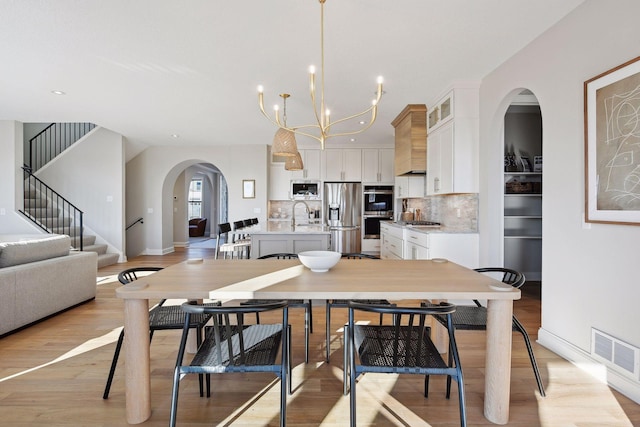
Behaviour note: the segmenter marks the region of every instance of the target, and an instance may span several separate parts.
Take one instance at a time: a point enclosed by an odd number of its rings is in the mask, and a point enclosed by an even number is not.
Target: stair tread
[[[86,251],[90,251],[98,253],[98,255],[102,255],[107,253],[108,245],[104,244],[94,244],[86,245],[87,244],[83,245],[83,250]]]
[[[108,253],[104,254],[98,255],[97,267],[100,268],[117,263],[119,259],[119,254],[115,253]]]

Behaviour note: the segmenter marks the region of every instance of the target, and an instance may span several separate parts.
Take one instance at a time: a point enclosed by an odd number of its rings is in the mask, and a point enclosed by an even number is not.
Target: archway
[[[538,282],[541,280],[542,260],[542,118],[538,101],[532,92],[526,89],[520,91],[512,100],[504,115],[504,186],[503,209],[503,260],[504,266],[523,272],[528,281]]]
[[[163,230],[171,231],[173,247],[184,247],[189,245],[188,223],[190,215],[196,213],[201,217],[207,219],[205,231],[205,237],[215,236],[218,223],[228,220],[228,196],[226,180],[219,168],[209,162],[190,160],[177,165],[167,174],[163,187]],[[193,180],[201,182],[200,195],[202,196],[198,201],[190,197],[190,186]]]

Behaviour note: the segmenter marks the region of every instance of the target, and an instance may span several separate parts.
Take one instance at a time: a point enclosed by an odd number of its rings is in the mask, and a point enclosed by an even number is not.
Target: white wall
[[[542,309],[542,327],[538,336],[541,342],[567,358],[588,358],[590,347],[590,330],[592,326],[640,348],[640,329],[635,321],[640,292],[637,278],[639,227],[618,225],[584,224],[584,144],[583,121],[583,81],[638,56],[640,37],[637,20],[640,15],[640,3],[636,0],[619,0],[615,2],[588,0],[559,23],[489,74],[483,81],[480,94],[481,112],[480,143],[481,186],[480,201],[481,263],[485,265],[500,265],[502,261],[502,211],[503,118],[509,103],[522,88],[530,89],[539,100],[543,122],[543,155],[544,161]],[[609,381],[636,400],[640,402],[640,386],[637,378],[630,382],[610,374]]]
[[[57,157],[34,174],[84,212],[83,220],[85,227],[98,237],[97,242],[107,243],[110,247],[109,252],[122,254],[125,245],[124,202],[125,177],[124,172],[124,144],[122,136],[103,128],[96,128],[66,150],[63,155]]]
[[[188,245],[189,240],[188,229],[188,222],[187,205],[188,191],[190,180],[184,170],[176,180],[174,185],[174,189],[172,194],[173,198],[173,238],[174,246],[180,246],[184,247]]]
[[[40,229],[28,222],[18,211],[23,205],[22,193],[23,189],[22,177],[23,173],[21,167],[23,163],[23,136],[22,123],[14,121],[0,121],[0,171],[4,171],[0,180],[0,233],[10,234],[33,233],[42,233]]]
[[[229,219],[233,220],[258,217],[260,222],[266,221],[267,192],[267,145],[243,145],[241,146],[222,146],[152,147],[144,151],[127,163],[126,222],[129,223],[140,217],[144,217],[144,224],[132,228],[127,235],[127,256],[143,254],[155,255],[173,252],[173,197],[174,185],[179,175],[188,167],[197,163],[210,163],[219,168],[228,183],[229,203]],[[256,199],[242,199],[242,179],[254,179],[256,183]],[[253,212],[257,208],[261,212]]]

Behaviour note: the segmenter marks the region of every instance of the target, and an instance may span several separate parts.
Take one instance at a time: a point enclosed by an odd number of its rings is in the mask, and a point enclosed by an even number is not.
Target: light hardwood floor
[[[121,269],[136,266],[166,266],[190,257],[213,257],[213,250],[191,248],[163,256],[144,256],[98,270],[98,294],[95,300],[0,340],[0,426],[125,426],[123,360],[117,368],[109,400],[102,400],[102,393],[123,316],[121,300],[115,298],[116,276]],[[510,426],[640,426],[640,406],[599,382],[575,366],[535,343],[534,347],[547,392],[546,399],[539,396],[524,344],[518,333],[513,335],[513,345]],[[342,393],[342,348],[340,326],[347,317],[333,314],[332,364],[324,363],[324,305],[316,305],[314,309],[314,332],[311,336],[310,364],[304,365],[303,310],[292,309],[290,321],[293,326],[294,354],[294,394],[288,397],[288,426],[348,426],[349,401]],[[237,374],[214,377],[212,398],[199,398],[196,375],[182,381],[178,414],[178,425],[203,426],[231,425],[244,426],[278,425],[279,383],[269,375],[256,374],[244,375]],[[417,376],[403,376],[366,374],[358,384],[358,425],[363,426],[419,426],[446,427],[459,425],[457,398],[446,400],[444,396],[444,378],[432,377],[429,399],[422,398],[423,379]],[[172,368],[175,362],[179,333],[175,331],[162,331],[155,334],[151,348],[152,416],[144,426],[167,426],[169,417]],[[492,426],[483,416],[484,333],[462,331],[457,333],[465,379],[469,426]],[[540,302],[536,292],[525,292],[522,300],[516,302],[515,311],[534,341],[540,324]]]

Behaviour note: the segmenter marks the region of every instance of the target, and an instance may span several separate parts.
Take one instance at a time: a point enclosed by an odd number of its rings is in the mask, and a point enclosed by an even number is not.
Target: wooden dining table
[[[326,273],[312,272],[297,260],[239,260],[189,259],[137,280],[116,290],[117,297],[124,299],[126,410],[127,421],[131,424],[142,423],[151,416],[149,326],[149,299],[231,300],[240,299],[366,299],[409,300],[487,300],[488,316],[487,320],[484,413],[488,420],[497,424],[507,424],[509,416],[511,349],[513,301],[520,298],[520,291],[497,280],[446,260],[341,260]]]

